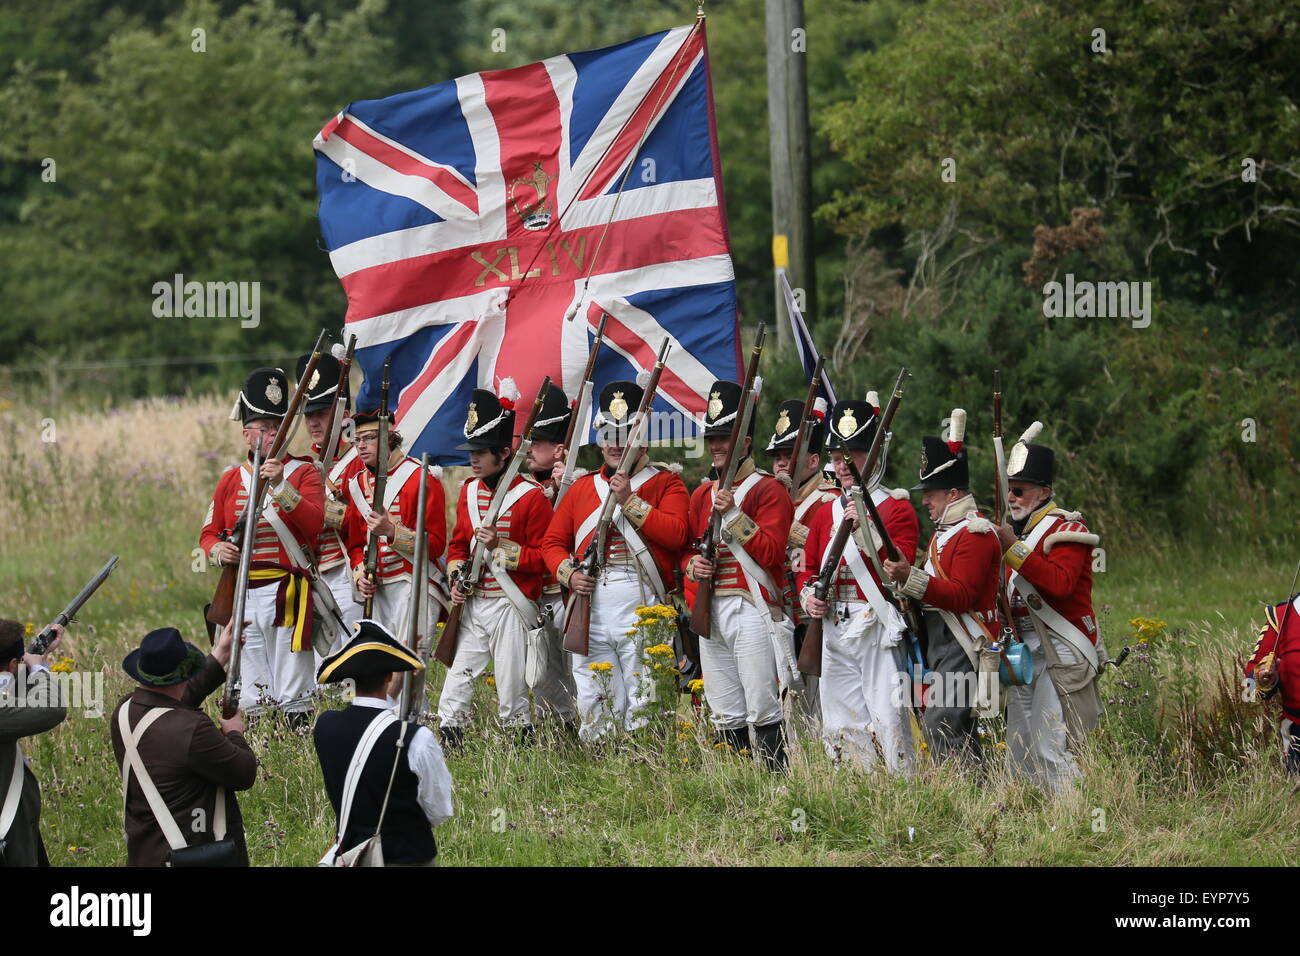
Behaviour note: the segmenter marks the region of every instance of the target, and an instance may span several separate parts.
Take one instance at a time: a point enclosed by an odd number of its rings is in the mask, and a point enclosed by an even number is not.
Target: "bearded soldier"
[[[785,608],[795,626],[794,643],[796,658],[801,648],[806,624],[802,619],[795,582],[806,566],[805,545],[810,526],[822,508],[837,497],[836,487],[825,478],[821,456],[824,440],[825,399],[817,398],[812,414],[812,423],[798,463],[793,462],[794,447],[803,422],[805,402],[798,399],[783,402],[779,407],[774,432],[765,450],[773,456],[772,474],[792,489],[794,513],[787,541],[787,572],[783,580]],[[800,698],[800,706],[805,719],[815,728],[820,719],[818,677],[805,675],[805,689]]]
[[[241,709],[251,716],[262,712],[259,687],[267,699],[290,715],[310,710],[314,665],[312,638],[314,611],[308,568],[301,559],[316,544],[323,525],[323,491],[319,473],[306,458],[264,459],[260,472],[267,494],[253,541],[244,544],[253,548],[246,612],[250,624],[244,631]],[[231,413],[232,420],[242,420],[244,440],[250,451],[244,464],[229,467],[219,480],[201,532],[200,543],[213,566],[238,565],[240,549],[226,538],[238,525],[250,491],[252,449],[261,441],[263,455],[270,451],[288,408],[290,380],[279,368],[259,368],[250,375]]]
[[[649,462],[644,451],[623,475],[618,473],[644,392],[635,381],[614,381],[603,388],[595,421],[604,465],[598,472],[580,477],[560,503],[542,544],[547,566],[568,589],[592,596],[588,655],[574,655],[573,676],[578,692],[582,740],[593,740],[618,726],[632,731],[646,722],[641,713],[649,702],[650,683],[641,643],[633,632],[638,623],[637,606],[667,603],[667,591],[677,559],[686,542],[689,496],[679,475]],[[603,505],[611,494],[616,500],[606,538],[606,553],[598,579],[575,568],[597,534]],[[608,684],[612,698],[606,706],[602,684],[589,666],[602,661],[613,666]]]
[[[751,457],[755,421],[751,416],[748,433],[738,437],[737,451],[742,457],[732,489],[715,489],[716,476],[725,466],[732,424],[739,410],[742,386],[730,381],[716,381],[711,388],[702,431],[713,463],[713,474],[693,494],[690,503],[690,541],[698,541],[709,525],[711,511],[720,514],[723,532],[714,563],[707,560],[696,546],[685,555],[684,570],[689,582],[713,579],[711,634],[701,635],[700,648],[705,693],[716,727],[725,742],[738,752],[749,747],[749,724],[754,726],[758,754],[770,769],[783,771],[787,764],[781,692],[794,679],[793,630],[782,609],[782,584],[793,508],[788,491],[773,476],[756,468]],[[687,596],[693,607],[697,593],[689,587]]]
[[[383,502],[374,502],[376,463],[379,453],[380,411],[374,410],[354,415],[355,448],[363,467],[348,483],[348,500],[343,533],[358,599],[361,603],[373,596],[372,618],[393,633],[407,634],[417,533],[415,529],[422,468],[419,460],[402,454],[402,436],[390,427],[386,485]],[[434,570],[446,546],[445,498],[437,467],[422,477],[427,486],[425,529],[428,540],[428,566],[431,570],[430,580],[423,583],[427,599],[422,611],[430,623],[438,618],[434,609],[446,602]],[[366,556],[371,535],[378,537],[377,560],[373,581],[366,573]]]
[[[953,409],[948,440],[930,436],[923,437],[919,484],[911,489],[923,491],[922,500],[935,527],[922,569],[913,567],[906,561],[884,561],[887,573],[903,593],[923,602],[928,664],[934,683],[927,694],[923,723],[930,748],[938,761],[958,753],[979,760],[980,750],[972,706],[975,702],[980,648],[992,643],[996,627],[996,594],[999,583],[999,544],[991,522],[980,514],[971,491],[964,438],[966,415],[963,409]]]
[[[1286,769],[1291,776],[1300,775],[1300,674],[1297,670],[1295,652],[1300,649],[1300,594],[1293,594],[1290,600],[1265,608],[1266,622],[1251,658],[1245,667],[1245,701],[1255,701],[1257,692],[1268,698],[1280,692],[1282,706],[1281,737]]]
[[[853,500],[839,496],[817,513],[808,532],[805,568],[798,578],[803,607],[808,616],[824,618],[820,689],[824,739],[828,755],[836,759],[846,752],[866,770],[876,766],[881,758],[889,771],[909,771],[913,763],[909,709],[901,691],[905,666],[903,640],[906,624],[898,608],[882,588],[880,568],[887,552],[867,514],[860,514]],[[861,474],[879,423],[880,409],[872,392],[867,401],[843,400],[832,409],[827,447],[842,487],[847,491],[853,484],[853,474],[846,461],[848,457]],[[861,475],[885,529],[906,566],[914,560],[920,529],[905,491],[889,489],[880,484],[886,460],[882,452],[871,475]],[[812,591],[840,522],[849,521],[853,530],[847,541],[827,599],[819,600]]]
[[[473,681],[493,662],[498,703],[498,717],[505,726],[519,728],[521,743],[531,738],[532,724],[525,671],[527,632],[538,626],[539,614],[537,604],[545,571],[541,543],[553,511],[542,489],[531,477],[517,474],[506,489],[493,527],[482,523],[509,463],[514,432],[517,390],[509,379],[502,382],[502,396],[484,389],[474,389],[463,431],[473,473],[461,486],[456,521],[448,551],[449,571],[467,570],[477,541],[487,552],[483,574],[469,597],[458,581],[452,587],[451,602],[465,603],[454,660],[447,674],[438,707],[441,731],[445,745],[460,746],[471,712]]]
[[[546,665],[533,689],[536,701],[572,729],[576,727],[575,688],[568,654],[563,648],[563,633],[565,621],[565,606],[559,582],[549,570],[544,574],[540,604],[546,621],[545,646],[540,649]],[[543,405],[533,428],[532,440],[527,457],[527,467],[554,508],[564,459],[568,451],[563,444],[573,411],[563,391],[552,383],[543,398]]]
[[[337,453],[325,464],[324,499],[324,527],[319,535],[315,550],[319,577],[328,587],[342,613],[347,632],[337,634],[331,648],[317,650],[317,666],[323,656],[341,647],[362,617],[363,606],[355,601],[348,557],[342,537],[343,520],[346,510],[345,498],[348,482],[365,467],[358,456],[354,445],[347,444],[340,438]],[[311,453],[319,463],[324,445],[329,441],[328,431],[339,388],[340,361],[329,353],[322,353],[303,400],[303,415],[311,441]],[[297,374],[300,381],[311,356],[306,354],[298,358]],[[346,412],[346,404],[339,414]]]
[[[1006,571],[1006,592],[1014,629],[1033,654],[1033,682],[1009,688],[1006,738],[1009,764],[1048,792],[1061,792],[1081,773],[1071,753],[1098,722],[1102,707],[1098,688],[1100,636],[1092,604],[1091,551],[1100,541],[1080,520],[1080,514],[1060,508],[1053,496],[1054,453],[1050,447],[1032,443],[1043,426],[1035,421],[1007,456],[1008,506],[1012,522],[997,529]]]

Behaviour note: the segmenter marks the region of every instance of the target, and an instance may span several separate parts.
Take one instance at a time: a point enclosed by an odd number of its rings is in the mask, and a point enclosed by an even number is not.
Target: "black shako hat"
[[[731,436],[733,424],[739,409],[743,386],[734,382],[719,379],[712,384],[705,410],[703,438]],[[747,433],[750,437],[754,436],[756,417],[751,413]],[[755,379],[755,392],[761,387],[761,379]]]
[[[911,488],[912,491],[923,490],[964,489],[970,486],[967,453],[964,444],[964,434],[966,426],[966,412],[962,409],[953,409],[950,421],[948,440],[931,436],[923,436],[919,474],[920,482]]]
[[[803,421],[803,415],[805,404],[803,400],[793,399],[780,403],[773,434],[765,450],[770,453],[781,451],[792,451]],[[813,413],[814,420],[805,446],[803,450],[805,454],[817,454],[821,452],[824,444],[826,403],[824,399],[816,398]]]
[[[644,396],[644,388],[635,381],[617,380],[606,384],[601,390],[593,423],[598,435],[598,441],[623,447],[628,440],[639,408]]]
[[[143,638],[138,648],[130,652],[123,661],[123,670],[140,684],[155,687],[167,687],[186,682],[203,668],[206,655],[195,646],[184,641],[179,631],[172,627],[154,629]]]
[[[504,379],[500,386],[500,395],[483,388],[474,388],[467,411],[463,432],[466,441],[457,448],[463,451],[508,448],[513,445],[515,421],[515,405],[519,398],[519,392],[512,379]]]
[[[572,411],[568,398],[562,390],[552,383],[544,394],[542,406],[532,432],[532,439],[560,443],[564,441]]]
[[[276,368],[257,368],[250,374],[239,394],[230,416],[231,420],[240,420],[246,427],[251,421],[263,418],[281,419],[287,414],[290,395],[294,387],[283,370]]]
[[[330,408],[336,399],[341,368],[341,363],[332,353],[324,352],[321,356],[306,389],[303,401],[303,409],[304,413]],[[295,383],[301,380],[311,356],[310,352],[299,357],[297,361]],[[348,395],[345,383],[344,396]]]
[[[378,430],[381,417],[380,410],[377,408],[366,410],[359,410],[352,416],[353,426],[353,434],[355,435]],[[386,417],[389,423],[391,435],[395,422],[395,416],[392,410],[389,410]]]
[[[1007,462],[1007,479],[1029,482],[1042,486],[1052,486],[1054,476],[1054,452],[1050,447],[1032,443],[1042,429],[1042,422],[1035,421],[1024,433],[1008,455]]]
[[[828,451],[838,450],[843,451],[868,450],[873,442],[878,425],[880,412],[878,403],[871,401],[876,393],[870,392],[866,400],[845,399],[837,402],[830,412],[826,445]]]
[[[335,683],[350,679],[363,682],[385,674],[421,670],[426,666],[416,655],[398,641],[378,622],[364,618],[358,624],[356,633],[340,651],[323,659],[317,673],[317,683]]]

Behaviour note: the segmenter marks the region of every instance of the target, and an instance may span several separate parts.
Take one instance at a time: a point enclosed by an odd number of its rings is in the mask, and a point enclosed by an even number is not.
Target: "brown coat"
[[[202,670],[188,682],[183,698],[179,701],[141,685],[119,703],[110,723],[114,750],[120,770],[125,756],[117,711],[129,705],[129,725],[134,728],[150,709],[161,707],[177,711],[160,718],[147,730],[138,745],[140,757],[190,846],[212,841],[217,787],[226,788],[227,838],[235,840],[246,860],[247,855],[242,821],[234,791],[251,789],[256,779],[257,761],[243,735],[235,732],[224,734],[200,708],[202,701],[225,682],[224,668],[209,655]],[[129,866],[164,865],[171,849],[153,815],[135,774],[131,775],[126,803],[125,826]]]
[[[49,730],[64,720],[66,712],[49,671],[43,670],[24,676],[26,665],[22,664],[0,697],[0,806],[9,785],[18,751],[14,748],[17,741]],[[23,773],[23,787],[18,812],[6,837],[4,859],[7,866],[33,866],[46,864],[45,855],[39,831],[41,801],[39,784],[31,768],[26,766]],[[20,704],[17,697],[20,690],[25,690],[25,697]]]

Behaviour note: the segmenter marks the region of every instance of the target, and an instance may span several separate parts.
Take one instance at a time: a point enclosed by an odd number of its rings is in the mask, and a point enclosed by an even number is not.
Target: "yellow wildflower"
[[[637,632],[637,628],[634,628],[625,632],[625,636],[635,636]]]
[[[25,636],[29,636],[33,634],[34,628],[34,622],[25,622]]]
[[[598,662],[593,662],[588,665],[589,670],[595,673],[604,673],[612,671],[614,665],[610,662],[606,662],[596,661]]]
[[[669,657],[674,656],[674,649],[668,644],[661,643],[656,645],[646,648],[645,653],[651,656],[665,656]]]
[[[996,748],[1002,750],[1006,750],[1006,742],[1000,741],[996,743]]]
[[[704,686],[703,680],[697,678],[688,682],[688,689],[693,693],[698,693],[702,691]]]
[[[928,742],[922,741],[920,744],[920,749],[923,751],[927,751],[929,748]]]
[[[488,687],[496,687],[496,681],[494,676],[488,676],[485,681]]]

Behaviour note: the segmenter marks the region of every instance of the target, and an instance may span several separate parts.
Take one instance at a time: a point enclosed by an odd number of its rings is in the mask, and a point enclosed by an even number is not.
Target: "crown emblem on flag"
[[[710,395],[709,401],[707,407],[707,416],[711,419],[716,419],[723,413],[723,407],[720,392],[714,390]]]
[[[283,397],[283,393],[276,378],[271,378],[265,389],[265,396],[272,405],[278,405]]]
[[[471,402],[468,408],[466,423],[466,430],[473,430],[476,426],[478,422],[478,415],[475,402]]]
[[[627,415],[628,409],[628,405],[623,396],[625,394],[621,391],[615,391],[610,402],[608,410],[612,418],[616,420],[621,420]]]
[[[782,407],[776,423],[776,435],[783,435],[790,430],[791,424],[787,410]]]
[[[520,217],[526,230],[536,231],[546,228],[551,224],[554,211],[547,199],[548,186],[556,177],[547,175],[540,162],[534,161],[532,177],[522,177],[511,182],[509,189],[510,200],[516,212]],[[530,205],[521,206],[520,202],[516,195],[516,187],[532,188],[536,201]]]
[[[853,435],[858,429],[858,424],[856,419],[851,410],[846,408],[837,424],[837,430],[842,437],[847,438]]]

